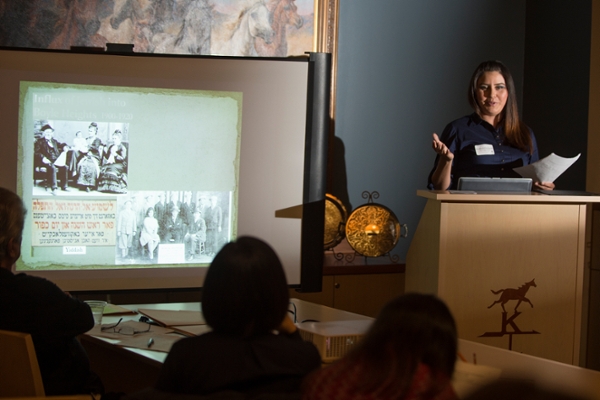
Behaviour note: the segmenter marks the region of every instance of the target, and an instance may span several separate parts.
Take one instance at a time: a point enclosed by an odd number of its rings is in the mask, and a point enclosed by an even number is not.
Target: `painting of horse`
[[[272,43],[274,32],[271,26],[269,12],[264,1],[259,0],[241,10],[239,14],[230,20],[224,21],[219,24],[216,18],[212,30],[211,54],[235,56],[252,56],[256,51],[254,48],[254,42],[255,38],[260,38],[266,43]]]
[[[109,20],[112,30],[123,33],[125,33],[132,38],[128,41],[118,41],[118,43],[133,43],[135,51],[140,52],[149,52],[157,21],[155,17],[156,13],[155,4],[153,0],[127,0],[118,4],[119,8],[115,7],[115,11],[113,15]]]
[[[490,308],[496,304],[500,303],[504,312],[506,312],[504,306],[508,301],[513,300],[518,300],[514,310],[516,314],[519,305],[524,301],[530,304],[533,309],[533,303],[525,296],[528,291],[530,287],[537,287],[534,279],[528,282],[527,282],[521,286],[517,289],[512,288],[502,289],[497,291],[491,290],[493,294],[501,294],[499,299],[493,302],[488,308]]]
[[[51,0],[2,0],[0,4],[0,45],[12,47],[47,48],[67,50],[73,46],[105,47],[107,43],[128,43],[134,45],[134,52],[245,56],[277,56],[300,55],[313,50],[315,0],[75,0],[71,1]]]
[[[267,5],[270,15],[271,26],[274,32],[274,37],[270,44],[260,37],[255,38],[255,44],[256,55],[260,56],[283,57],[288,56],[288,50],[287,29],[300,29],[304,23],[303,19],[298,13],[298,9],[294,0],[270,0]]]
[[[152,38],[152,45],[150,51],[154,53],[171,54],[199,54],[206,55],[210,54],[211,42],[211,32],[213,8],[206,0],[192,0],[185,10],[182,23],[177,24],[175,20],[166,25],[166,19],[163,19],[163,31],[155,34]]]
[[[187,54],[210,54],[211,41],[212,9],[205,0],[196,0],[192,2],[192,6],[187,9],[184,19],[182,28],[175,41],[175,49],[174,53]]]

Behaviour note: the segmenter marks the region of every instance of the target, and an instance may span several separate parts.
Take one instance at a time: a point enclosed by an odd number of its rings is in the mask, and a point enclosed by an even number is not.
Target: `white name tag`
[[[475,149],[476,153],[478,156],[483,155],[495,155],[493,145],[489,144],[481,144],[479,145],[475,145]]]

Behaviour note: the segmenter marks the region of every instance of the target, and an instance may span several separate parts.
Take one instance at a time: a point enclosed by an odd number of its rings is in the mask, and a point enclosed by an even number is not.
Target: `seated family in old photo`
[[[107,138],[107,144],[99,137],[99,124],[93,121],[88,127],[86,132],[76,131],[70,145],[57,139],[55,129],[48,123],[42,125],[37,134],[34,146],[34,186],[42,186],[56,196],[59,188],[66,192],[73,188],[85,192],[97,191],[111,193],[126,193],[128,185],[128,143],[124,141],[122,129],[114,129],[111,133],[105,132]],[[61,137],[68,137],[69,133],[65,131]]]

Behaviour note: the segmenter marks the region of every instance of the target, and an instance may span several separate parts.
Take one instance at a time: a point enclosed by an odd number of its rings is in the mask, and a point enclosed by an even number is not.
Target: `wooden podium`
[[[426,198],[427,202],[407,255],[406,266],[406,292],[415,291],[436,294],[446,301],[456,319],[460,338],[579,366],[581,352],[584,347],[587,303],[586,272],[584,267],[586,256],[586,224],[589,204],[600,202],[600,196],[568,196],[532,194],[460,194],[443,191],[417,191],[418,195]]]

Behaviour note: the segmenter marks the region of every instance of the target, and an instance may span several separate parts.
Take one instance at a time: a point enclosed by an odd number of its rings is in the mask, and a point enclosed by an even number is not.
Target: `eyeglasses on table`
[[[118,322],[112,325],[106,326],[101,327],[101,331],[104,332],[120,334],[125,335],[133,335],[143,333],[150,332],[151,324],[147,323],[147,329],[143,330],[137,330],[133,327],[125,325],[119,325],[124,318],[120,318]]]

